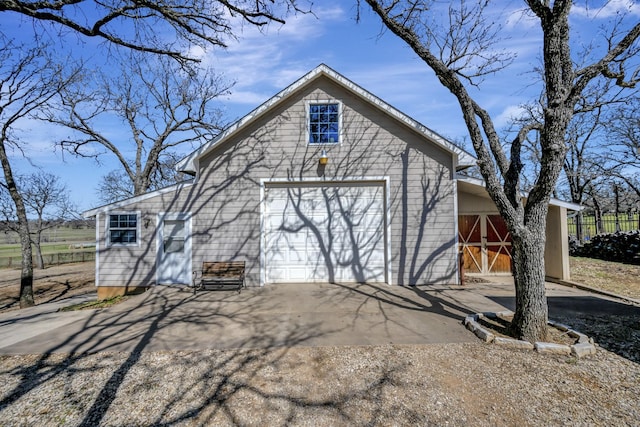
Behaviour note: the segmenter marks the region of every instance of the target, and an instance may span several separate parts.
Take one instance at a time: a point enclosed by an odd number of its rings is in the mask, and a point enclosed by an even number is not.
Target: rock
[[[478,318],[478,316],[476,315],[469,315],[471,316],[466,316],[463,322],[466,327],[467,325],[467,329],[469,329],[468,325],[469,325],[470,322],[477,322]]]
[[[566,332],[570,330],[570,327],[561,323],[553,321],[549,321],[548,324],[553,327],[563,332]]]
[[[497,318],[498,318],[505,321],[510,322],[513,320],[514,314],[512,311],[506,310],[507,311],[497,312],[496,314]]]
[[[596,347],[588,342],[586,343],[581,343],[575,344],[571,346],[571,354],[577,358],[581,358],[586,356],[596,354]]]
[[[489,343],[493,341],[495,337],[495,335],[484,328],[474,320],[467,321],[468,317],[465,321],[465,324],[468,330],[472,331],[476,336],[484,341],[484,342]]]
[[[543,342],[536,342],[534,346],[535,350],[540,353],[545,354],[571,355],[571,348],[566,345],[553,343]]]
[[[517,349],[530,350],[534,350],[534,345],[527,341],[501,337],[495,337],[493,341],[495,344],[512,348]]]
[[[590,338],[586,335],[581,333],[574,330],[568,330],[568,335],[576,339],[578,344],[587,344],[590,342]]]
[[[487,330],[481,327],[478,327],[474,332],[477,337],[481,339],[486,343],[490,343],[494,341],[495,337],[496,336]]]

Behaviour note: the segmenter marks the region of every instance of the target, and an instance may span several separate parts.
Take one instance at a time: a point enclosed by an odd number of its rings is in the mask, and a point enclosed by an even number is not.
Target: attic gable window
[[[340,104],[336,102],[329,102],[325,103],[319,103],[309,104],[308,109],[308,131],[310,144],[335,144],[340,143]]]

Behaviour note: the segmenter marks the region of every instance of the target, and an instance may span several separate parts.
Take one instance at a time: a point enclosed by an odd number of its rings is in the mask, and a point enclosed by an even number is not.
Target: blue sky
[[[241,117],[319,64],[324,63],[418,121],[444,136],[454,140],[462,140],[466,133],[455,98],[445,90],[424,63],[402,42],[390,33],[381,33],[381,25],[373,14],[365,10],[360,23],[355,22],[354,2],[343,0],[323,0],[314,4],[315,15],[290,16],[285,26],[273,25],[264,32],[246,26],[238,42],[230,41],[229,49],[204,52],[196,48],[191,52],[235,83],[230,95],[222,100],[228,122]],[[540,63],[540,32],[535,21],[521,13],[521,1],[504,1],[491,17],[504,25],[506,37],[504,47],[518,56],[513,65],[498,75],[487,78],[480,89],[472,89],[479,103],[491,113],[498,127],[506,125],[510,117],[518,111],[520,104],[529,100],[539,91],[531,69]],[[52,149],[53,138],[68,135],[66,131],[48,128],[38,123],[31,122],[23,126],[24,135],[30,142],[27,152],[33,164],[60,176],[70,190],[72,198],[82,211],[99,205],[96,189],[102,175],[117,167],[113,159],[104,156],[100,165],[89,159],[77,159]],[[598,25],[607,23],[617,11],[628,10],[636,20],[640,18],[640,7],[637,2],[626,0],[613,0],[602,10],[597,11],[600,2],[589,2],[591,10],[575,6],[572,18],[572,28],[578,42],[587,43],[602,36]],[[8,32],[15,24],[16,16],[0,16],[0,27]],[[90,49],[92,42],[84,43],[72,38],[70,42],[75,49]],[[29,173],[31,165],[17,158],[16,164],[20,172]],[[23,25],[14,31],[28,31],[29,25]]]

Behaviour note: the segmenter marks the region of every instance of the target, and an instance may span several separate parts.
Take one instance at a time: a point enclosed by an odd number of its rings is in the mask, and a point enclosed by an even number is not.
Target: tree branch
[[[142,36],[143,33],[155,34],[159,31],[171,29],[179,41],[186,44],[209,45],[225,47],[225,37],[236,37],[227,16],[240,16],[244,22],[260,27],[273,23],[284,24],[286,16],[290,13],[310,13],[310,9],[303,9],[298,4],[300,0],[257,0],[250,2],[243,0],[191,0],[180,2],[163,2],[140,0],[124,0],[116,3],[93,0],[65,0],[49,1],[1,0],[0,5],[0,12],[14,12],[44,22],[51,22],[70,29],[84,36],[101,38],[113,44],[137,51],[169,56],[182,63],[195,60],[185,54],[187,50],[175,49],[170,42],[159,42],[157,38]],[[122,38],[118,33],[124,34],[123,24],[139,29],[131,39]],[[87,20],[87,16],[97,16],[93,22]],[[280,7],[285,10],[280,13]]]

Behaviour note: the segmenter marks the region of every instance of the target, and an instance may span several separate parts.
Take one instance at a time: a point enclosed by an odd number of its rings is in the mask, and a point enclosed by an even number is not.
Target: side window
[[[340,142],[340,103],[317,103],[315,104],[309,104],[308,119],[309,144],[336,144]]]
[[[138,243],[138,215],[135,213],[126,213],[122,214],[109,214],[109,228],[108,232],[109,236],[109,245],[130,245]]]

